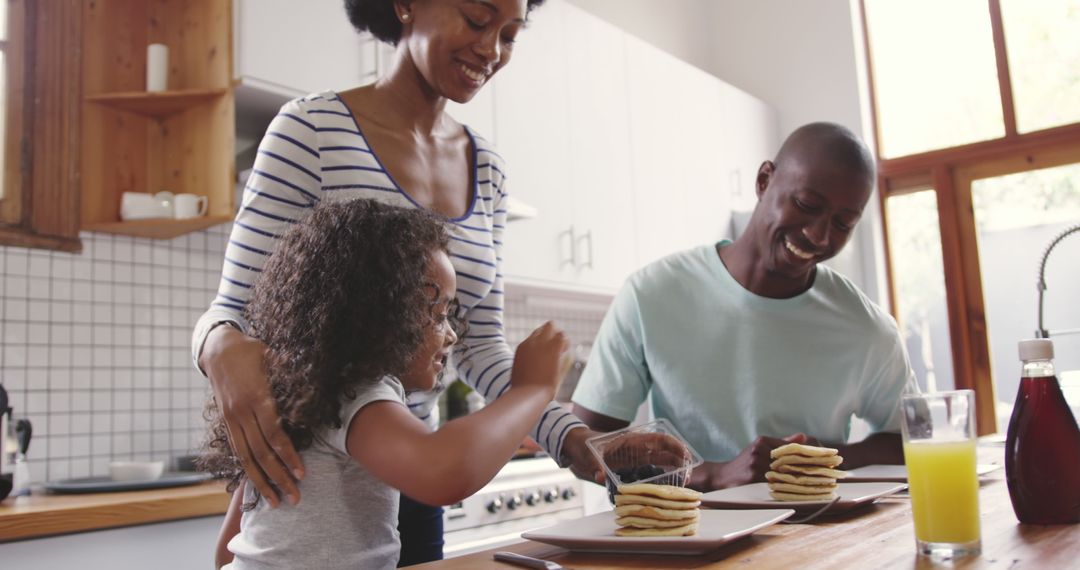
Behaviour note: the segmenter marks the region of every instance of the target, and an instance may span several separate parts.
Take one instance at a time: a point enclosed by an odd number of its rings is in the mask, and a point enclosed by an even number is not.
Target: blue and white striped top
[[[280,236],[320,200],[373,199],[403,207],[421,207],[392,178],[366,140],[350,109],[334,92],[326,92],[287,102],[275,117],[262,140],[229,238],[217,297],[196,324],[192,341],[193,357],[196,361],[212,324],[231,320],[247,331],[243,313],[253,283]],[[472,142],[475,186],[472,203],[464,216],[446,220],[451,237],[449,253],[457,275],[457,297],[466,314],[470,329],[464,343],[454,351],[459,375],[489,401],[507,391],[514,356],[505,339],[503,324],[503,277],[500,272],[502,237],[506,222],[506,176],[503,161],[488,142],[465,127]],[[559,458],[563,439],[572,427],[585,425],[553,401],[546,409],[532,435],[554,458]],[[417,417],[435,428],[437,393],[411,393],[406,402]]]

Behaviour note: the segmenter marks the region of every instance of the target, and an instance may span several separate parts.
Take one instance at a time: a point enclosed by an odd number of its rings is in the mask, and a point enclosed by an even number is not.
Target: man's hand
[[[228,431],[230,443],[241,462],[248,478],[264,498],[275,508],[281,501],[277,489],[292,504],[298,503],[301,496],[295,481],[303,477],[303,464],[290,439],[281,427],[275,402],[270,393],[264,365],[266,346],[257,340],[247,336],[230,326],[219,326],[210,332],[200,359],[200,365],[209,377]]]
[[[713,490],[744,485],[755,482],[765,481],[765,473],[769,471],[772,460],[770,453],[773,449],[789,443],[798,443],[817,446],[819,441],[802,433],[796,433],[783,438],[765,437],[758,437],[735,458],[728,462],[708,463],[695,470],[690,483],[691,487],[705,492]]]

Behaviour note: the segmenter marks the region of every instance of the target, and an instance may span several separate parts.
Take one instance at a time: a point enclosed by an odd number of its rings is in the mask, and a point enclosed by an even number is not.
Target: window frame
[[[4,149],[4,171],[0,173],[3,177],[4,190],[0,198],[0,224],[20,225],[24,222],[22,218],[25,188],[22,183],[24,147],[24,101],[31,100],[32,93],[27,90],[26,71],[25,65],[28,40],[27,36],[32,33],[27,23],[25,0],[6,0],[8,5],[7,23],[8,27],[7,39],[2,42],[5,55],[5,97],[6,105],[5,112]]]
[[[881,212],[886,212],[887,198],[931,186],[937,198],[955,385],[959,389],[973,389],[976,393],[978,429],[980,434],[996,433],[997,429],[995,389],[991,372],[989,341],[979,262],[976,227],[972,205],[971,182],[975,179],[1080,162],[1080,122],[1027,133],[1018,133],[1005,36],[999,0],[988,0],[1005,132],[1003,137],[964,145],[886,159],[881,158],[880,135],[872,58],[872,44],[866,14],[865,0],[859,0],[859,4],[872,124],[878,161],[878,183]],[[896,288],[891,259],[887,218],[883,213],[881,223],[887,282],[893,316],[899,320]],[[1032,304],[1036,296],[1032,289]]]

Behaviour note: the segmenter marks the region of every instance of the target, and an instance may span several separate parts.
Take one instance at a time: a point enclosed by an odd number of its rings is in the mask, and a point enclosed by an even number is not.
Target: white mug
[[[121,203],[120,216],[122,220],[133,220],[159,218],[168,218],[173,216],[172,197],[170,193],[167,199],[160,195],[168,193],[161,193],[154,195],[141,192],[123,192]]]
[[[208,197],[187,193],[175,195],[174,207],[176,219],[186,219],[200,217],[206,214],[208,206]]]
[[[158,92],[167,90],[168,66],[168,47],[164,44],[155,43],[147,45],[147,91],[152,92]]]

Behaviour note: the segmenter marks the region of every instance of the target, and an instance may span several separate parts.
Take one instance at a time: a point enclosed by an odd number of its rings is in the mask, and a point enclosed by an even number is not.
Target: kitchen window
[[[976,391],[980,434],[1004,430],[1020,374],[1015,343],[1035,335],[1037,316],[1037,268],[1043,251],[1054,236],[1080,222],[1080,76],[1075,68],[1080,55],[1080,0],[952,0],[946,3],[935,0],[861,0],[884,220],[887,264],[893,309],[921,384],[928,389],[972,388]],[[1046,329],[1080,329],[1080,309],[1075,301],[1080,238],[1063,241],[1046,263]],[[1080,371],[1080,335],[1056,336],[1052,333],[1060,369]],[[1070,382],[1069,372],[1062,375],[1063,384]]]

